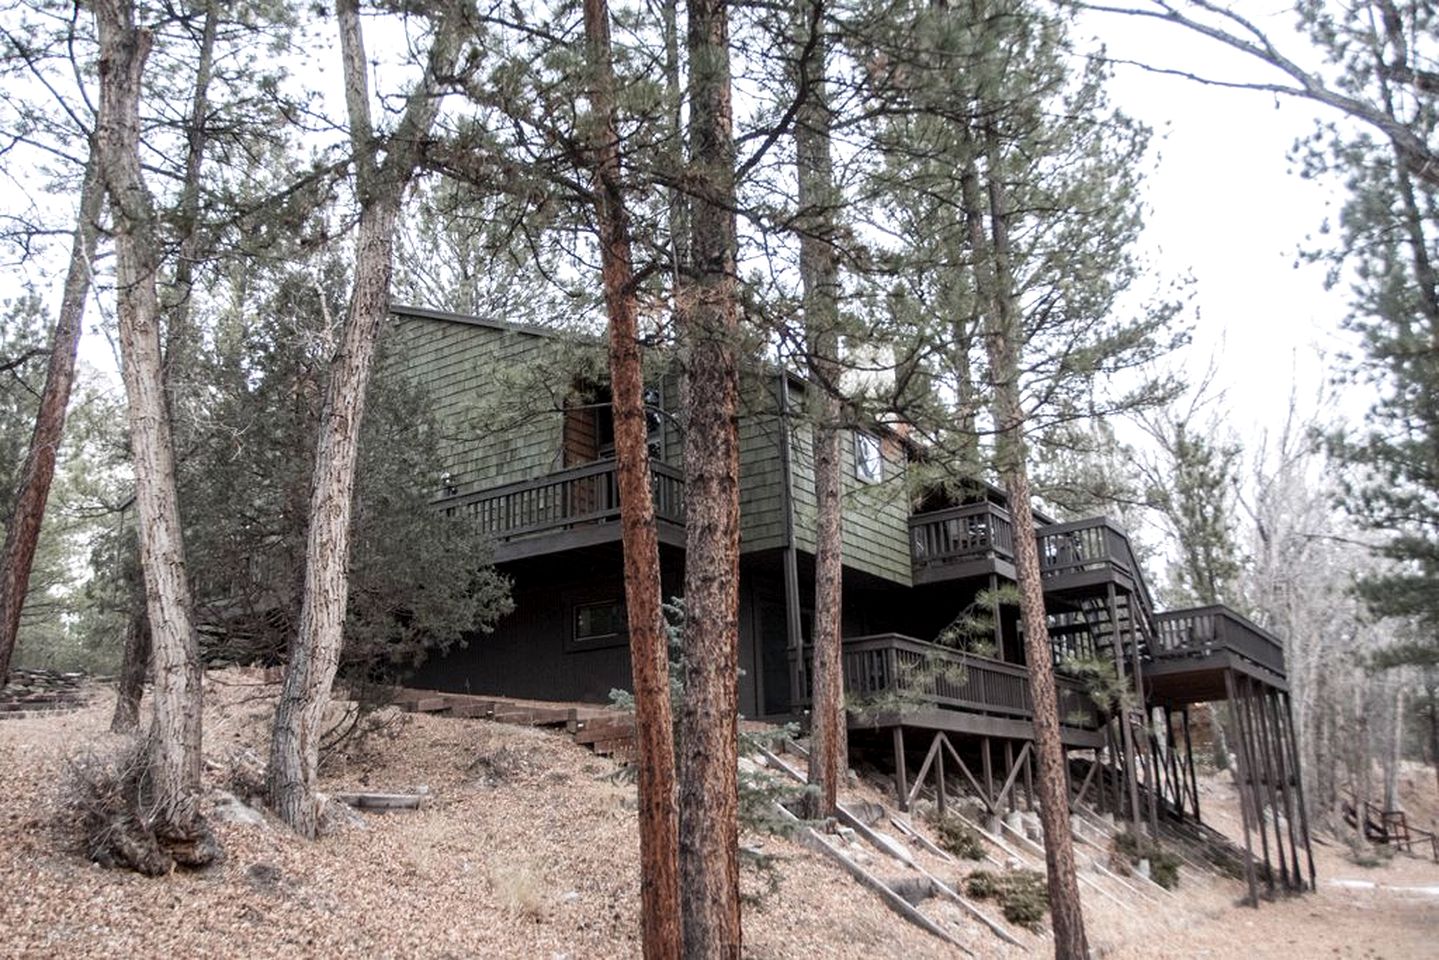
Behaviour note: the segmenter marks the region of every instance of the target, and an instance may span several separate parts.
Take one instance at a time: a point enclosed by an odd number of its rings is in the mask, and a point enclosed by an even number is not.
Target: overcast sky
[[[1292,387],[1303,404],[1310,406],[1334,356],[1354,343],[1339,327],[1345,311],[1344,290],[1325,291],[1323,267],[1295,264],[1298,252],[1343,199],[1335,183],[1306,181],[1293,172],[1286,156],[1296,139],[1313,132],[1316,118],[1335,119],[1335,115],[1308,101],[1213,87],[1120,65],[1111,89],[1115,104],[1155,129],[1153,168],[1146,181],[1148,212],[1144,243],[1167,277],[1192,272],[1198,317],[1187,366],[1199,372],[1213,355],[1232,424],[1249,438],[1281,421]],[[1232,80],[1274,79],[1213,42],[1171,25],[1123,17],[1091,15],[1081,22],[1081,35],[1101,37],[1110,56]],[[1299,54],[1305,52],[1287,14],[1268,18],[1273,39]],[[1367,399],[1351,390],[1340,406],[1349,415],[1362,414]]]

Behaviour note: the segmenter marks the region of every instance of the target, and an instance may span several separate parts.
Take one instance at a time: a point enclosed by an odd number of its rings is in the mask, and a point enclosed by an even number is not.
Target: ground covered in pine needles
[[[486,722],[387,712],[370,735],[331,757],[324,772],[326,790],[425,791],[428,797],[419,811],[365,815],[313,844],[297,839],[274,821],[215,824],[228,856],[217,868],[154,880],[93,866],[84,859],[69,787],[73,765],[117,752],[125,741],[106,733],[114,694],[97,685],[90,705],[74,713],[29,716],[0,724],[0,956],[33,957],[444,957],[607,958],[638,956],[635,792],[614,764],[551,732]],[[1096,949],[1107,957],[1356,957],[1433,957],[1439,938],[1439,898],[1402,888],[1439,886],[1439,866],[1405,858],[1369,871],[1352,865],[1334,848],[1319,848],[1321,892],[1249,911],[1233,906],[1242,888],[1232,880],[1190,877],[1161,914],[1138,903],[1111,909],[1086,897]],[[768,858],[767,867],[746,866],[745,954],[757,958],[919,958],[956,956],[956,951],[901,919],[827,860],[789,840],[765,835],[744,840]],[[207,682],[206,779],[212,789],[233,789],[264,751],[276,686],[243,671],[212,672]],[[954,930],[980,957],[1025,955],[980,930],[955,921]],[[1224,828],[1226,786],[1216,780],[1209,799]],[[1380,884],[1370,888],[1333,886],[1337,878]],[[1041,956],[1050,948],[1041,935],[1026,945]]]

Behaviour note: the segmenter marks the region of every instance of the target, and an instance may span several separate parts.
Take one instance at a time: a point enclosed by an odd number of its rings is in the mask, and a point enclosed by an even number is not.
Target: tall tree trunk
[[[158,324],[159,304],[156,286],[159,258],[153,207],[141,175],[139,109],[143,67],[151,46],[151,33],[136,26],[130,0],[100,0],[94,6],[100,41],[100,117],[97,136],[104,179],[114,214],[118,324],[134,472],[140,553],[154,660],[153,722],[149,737],[147,809],[142,811],[167,855],[186,865],[201,865],[218,853],[198,810],[201,768],[202,677],[185,563],[170,429],[163,378]]]
[[[836,202],[831,154],[831,119],[826,80],[828,43],[824,33],[824,0],[811,0],[801,7],[802,28],[798,40],[796,95],[801,99],[795,123],[800,242],[800,275],[803,287],[803,307],[811,390],[819,392],[815,425],[816,568],[812,674],[811,743],[808,774],[810,785],[819,788],[808,813],[814,818],[833,816],[844,772],[847,741],[842,672],[842,404],[840,400],[838,269],[834,248]]]
[[[116,702],[111,723],[111,731],[117,733],[129,733],[137,730],[150,654],[150,638],[148,618],[143,607],[131,611],[127,625],[121,672],[118,677]]]
[[[739,512],[738,495],[738,335],[734,154],[726,0],[692,0],[688,8],[690,178],[698,187],[690,204],[692,273],[680,295],[687,368],[688,398],[685,462],[687,517],[685,588],[685,696],[683,713],[679,794],[681,891],[686,958],[739,958],[741,947],[737,846],[737,733]]]
[[[188,322],[192,300],[194,265],[198,258],[200,238],[198,226],[202,163],[208,138],[205,126],[218,22],[217,4],[207,2],[186,139],[186,156],[179,208],[181,237],[172,279],[163,294],[161,309],[166,329],[162,373],[167,395],[167,411],[174,431],[178,395],[177,370],[183,366],[183,358],[195,339]],[[136,728],[150,652],[149,629],[143,610],[132,611],[123,652],[112,731],[127,732]],[[186,445],[182,434],[179,444],[182,450]]]
[[[104,199],[104,189],[95,145],[92,141],[85,170],[68,268],[51,344],[47,373],[11,522],[6,533],[0,569],[0,687],[7,679],[39,536],[63,431],[72,387],[85,303],[89,292],[97,240],[97,225]]]
[[[423,77],[410,93],[397,129],[382,146],[374,133],[370,115],[367,65],[357,0],[340,0],[336,6],[360,216],[357,234],[354,284],[339,348],[332,361],[316,447],[309,511],[304,584],[299,628],[290,648],[287,671],[272,730],[268,790],[274,811],[302,836],[315,837],[319,822],[315,788],[322,723],[341,656],[348,595],[351,514],[360,429],[378,332],[389,311],[395,227],[404,190],[414,174],[422,139],[428,135],[439,107],[438,77],[452,75],[458,48],[457,18],[441,12]]]
[[[1015,564],[1032,707],[1041,824],[1045,843],[1048,888],[1056,957],[1060,960],[1086,960],[1088,952],[1074,856],[1051,645],[1049,639],[1027,468],[1026,421],[1021,398],[1019,353],[1022,331],[1009,268],[1008,214],[997,145],[993,129],[985,129],[991,235],[986,238],[977,167],[973,161],[962,174],[961,189],[978,286],[986,305],[983,335],[990,368],[993,415],[996,427],[996,466],[1007,494],[1015,531]]]
[[[1403,742],[1405,690],[1401,679],[1395,683],[1395,688],[1390,704],[1393,712],[1386,733],[1387,739],[1384,763],[1384,805],[1386,810],[1396,810],[1401,809],[1399,794],[1399,779],[1403,753]]]
[[[298,633],[291,646],[284,682],[274,721],[269,770],[270,801],[275,812],[302,836],[314,838],[318,825],[315,785],[323,717],[340,660],[347,606],[350,523],[360,427],[376,338],[388,310],[394,228],[398,213],[398,197],[370,204],[362,212],[358,230],[355,281],[341,345],[331,367],[318,444],[310,504],[304,588]]]
[[[594,191],[602,267],[602,280],[609,319],[609,351],[616,462],[621,511],[625,590],[637,730],[643,953],[648,960],[680,957],[682,950],[678,865],[678,817],[676,799],[674,740],[657,532],[651,483],[642,362],[628,213],[621,186],[621,163],[607,0],[584,0],[584,18],[592,78],[591,105],[601,124],[594,149]]]
[[[1430,759],[1436,776],[1436,788],[1439,788],[1439,687],[1432,683],[1426,683],[1426,692],[1429,722],[1430,752]]]

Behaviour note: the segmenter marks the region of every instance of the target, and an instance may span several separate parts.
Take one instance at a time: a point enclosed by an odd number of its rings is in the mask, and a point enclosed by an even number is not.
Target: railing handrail
[[[1280,674],[1285,675],[1284,646],[1281,640],[1239,613],[1222,604],[1212,604],[1207,606],[1168,611],[1156,615],[1158,639],[1156,654],[1160,656],[1183,656],[1207,647],[1221,647]],[[1173,629],[1165,629],[1167,625],[1186,622],[1194,623],[1209,621],[1215,625],[1209,636],[1202,638],[1176,638]]]
[[[515,493],[617,471],[617,462],[613,457],[554,471],[531,478],[457,494],[439,496],[431,500],[431,505],[449,507],[462,506]],[[671,479],[683,481],[682,471],[678,467],[651,459],[650,464],[651,472]]]
[[[843,639],[842,646],[846,666],[845,689],[864,693],[897,692],[908,688],[901,680],[903,668],[899,656],[907,654],[917,658],[942,660],[966,668],[965,678],[956,688],[953,680],[938,680],[939,687],[949,684],[948,692],[938,688],[920,694],[921,699],[931,700],[938,706],[978,712],[1033,718],[1033,704],[1027,669],[1023,666],[894,633],[885,633]],[[1056,677],[1062,708],[1069,707],[1061,722],[1078,707],[1084,711],[1086,721],[1097,724],[1097,709],[1077,681]],[[813,645],[806,645],[803,652],[791,651],[792,663],[800,672],[796,678],[802,692],[806,686],[805,659]],[[848,665],[854,657],[877,657],[857,676],[850,674]],[[876,678],[883,680],[881,688],[867,689]],[[800,703],[809,700],[801,693]]]
[[[986,501],[912,514],[907,521],[911,528],[942,521],[986,514],[990,514],[1013,522],[1006,507]]]
[[[844,638],[842,644],[844,648],[856,650],[892,648],[903,649],[931,656],[937,656],[957,662],[969,662],[976,661],[985,668],[1027,679],[1028,671],[1024,666],[897,633],[882,633],[852,638]]]
[[[1123,527],[1106,514],[1038,527],[1035,536],[1040,540],[1101,528],[1106,532],[1103,555],[1085,558],[1086,561],[1102,561],[1111,563],[1130,575],[1143,603],[1145,611],[1152,617],[1154,608],[1149,588],[1129,535]]]

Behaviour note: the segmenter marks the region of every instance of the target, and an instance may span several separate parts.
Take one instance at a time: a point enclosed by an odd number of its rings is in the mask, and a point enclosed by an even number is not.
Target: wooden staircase
[[[635,759],[635,727],[633,714],[621,710],[590,705],[562,704],[494,697],[486,697],[402,688],[396,692],[393,702],[405,711],[462,719],[481,719],[514,725],[548,728],[564,733],[599,756],[607,756],[625,765]]]

